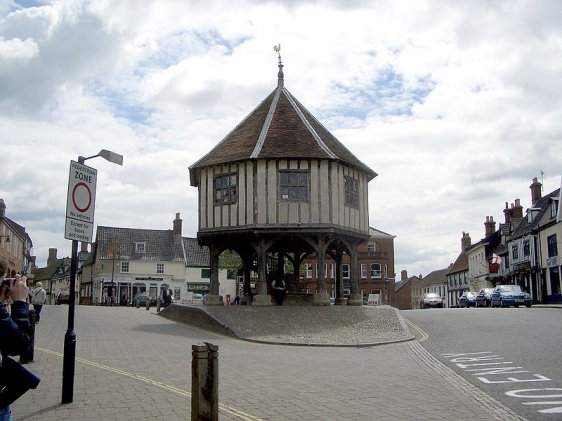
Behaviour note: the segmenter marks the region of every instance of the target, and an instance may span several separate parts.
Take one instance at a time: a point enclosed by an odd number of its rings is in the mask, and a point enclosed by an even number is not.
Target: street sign
[[[93,238],[93,233],[95,201],[97,174],[97,170],[71,160],[70,166],[66,215],[65,239],[81,241],[82,242],[91,243]]]

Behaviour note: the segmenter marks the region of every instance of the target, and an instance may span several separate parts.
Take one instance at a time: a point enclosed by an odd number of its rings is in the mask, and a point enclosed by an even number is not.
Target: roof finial
[[[283,87],[283,80],[284,76],[283,71],[283,66],[281,57],[280,52],[281,46],[279,43],[278,45],[274,45],[273,49],[278,55],[278,65],[279,69],[278,76],[278,85],[279,87]]]

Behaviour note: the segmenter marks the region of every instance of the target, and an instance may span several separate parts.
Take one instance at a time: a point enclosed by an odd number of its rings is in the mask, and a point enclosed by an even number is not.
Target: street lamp
[[[65,404],[73,402],[73,384],[75,368],[76,335],[74,329],[75,297],[75,288],[78,258],[78,239],[72,239],[71,266],[69,292],[70,298],[68,316],[68,325],[64,343],[63,368],[63,374],[62,397],[61,403]],[[103,149],[97,155],[91,156],[86,158],[82,156],[78,156],[78,163],[81,167],[86,160],[100,156],[111,162],[119,165],[123,165],[123,156],[113,152]]]

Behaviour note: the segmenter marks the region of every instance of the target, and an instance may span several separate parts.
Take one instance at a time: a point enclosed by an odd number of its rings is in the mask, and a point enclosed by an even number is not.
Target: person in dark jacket
[[[30,329],[28,303],[26,301],[28,294],[28,288],[26,284],[26,278],[18,274],[14,279],[5,280],[4,275],[7,269],[6,261],[0,257],[0,350],[2,359],[0,361],[0,373],[2,369],[1,362],[9,355],[13,356],[22,354],[27,350],[30,345]],[[13,420],[10,406],[0,407],[0,421],[9,421]],[[8,312],[7,305],[11,302],[11,314]]]

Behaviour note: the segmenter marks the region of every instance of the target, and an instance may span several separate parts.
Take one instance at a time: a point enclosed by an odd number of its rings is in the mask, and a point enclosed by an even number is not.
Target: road
[[[434,309],[403,311],[402,315],[420,329],[411,328],[423,345],[430,353],[473,384],[510,408],[529,419],[536,420],[562,419],[562,366],[560,362],[562,342],[560,331],[562,324],[562,308],[494,308]]]
[[[488,397],[443,365],[435,370],[432,356],[416,341],[380,346],[356,348],[268,345],[242,341],[170,321],[142,308],[77,306],[76,311],[77,357],[73,404],[60,405],[61,388],[63,340],[66,329],[67,306],[45,306],[36,333],[35,362],[28,367],[43,379],[37,390],[26,393],[14,406],[15,420],[166,420],[189,419],[191,388],[191,345],[208,341],[219,346],[219,414],[221,420],[421,420],[426,419],[449,420],[506,420],[520,419],[506,407]],[[486,404],[486,408],[473,405],[477,401]]]

